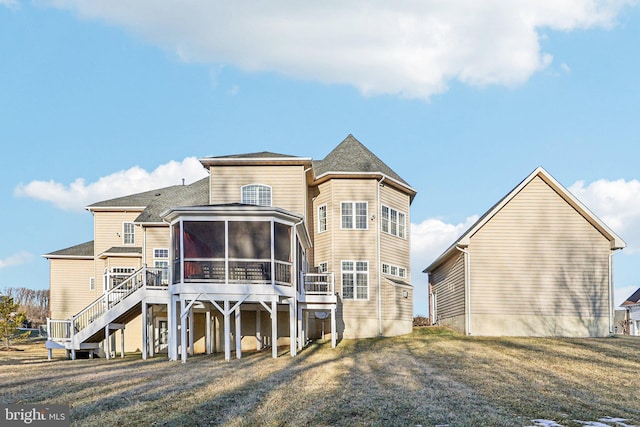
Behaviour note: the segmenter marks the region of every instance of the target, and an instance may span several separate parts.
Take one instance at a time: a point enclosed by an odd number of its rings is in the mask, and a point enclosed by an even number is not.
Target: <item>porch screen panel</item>
[[[291,255],[291,228],[290,226],[275,222],[275,240],[274,244],[275,248],[275,259],[281,261],[285,261],[289,262],[292,260]]]
[[[172,234],[173,238],[172,243],[173,272],[173,283],[180,283],[181,274],[180,263],[181,259],[180,242],[180,223],[177,223],[172,226]]]
[[[183,223],[184,255],[184,271],[185,279],[220,279],[219,275],[215,273],[217,271],[214,261],[224,262],[225,253],[225,229],[224,222],[220,221],[186,221]]]
[[[229,257],[236,259],[251,259],[255,260],[264,259],[271,259],[271,223],[264,221],[229,221]]]

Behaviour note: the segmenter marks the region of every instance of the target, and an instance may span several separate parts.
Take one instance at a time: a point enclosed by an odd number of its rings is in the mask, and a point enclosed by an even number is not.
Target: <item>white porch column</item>
[[[149,353],[149,357],[155,357],[155,320],[154,316],[153,305],[149,307],[149,317],[148,336],[150,339]]]
[[[302,350],[304,346],[305,338],[304,339],[305,334],[304,325],[303,318],[304,320],[304,312],[300,305],[298,305],[297,314],[298,341],[298,350]]]
[[[335,306],[332,306],[330,310],[331,314],[331,336],[332,348],[336,348],[337,338],[336,315],[336,310]]]
[[[109,334],[110,330],[109,329],[109,325],[106,325],[104,335],[105,333],[105,356],[108,361],[111,357],[110,335]]]
[[[278,334],[277,329],[278,331],[277,322],[278,321],[277,302],[272,300],[271,324],[272,322],[272,335],[271,339],[272,343],[272,357],[277,359],[278,353],[277,348],[278,338]]]
[[[168,338],[168,359],[173,361],[177,361],[178,357],[178,336],[176,306],[176,301],[174,295],[170,295],[170,301],[167,305],[167,316]]]
[[[189,309],[188,319],[188,323],[189,327],[188,327],[189,349],[189,355],[193,356],[195,354],[194,343],[194,313],[192,308]]]
[[[121,349],[120,354],[121,352],[121,358],[124,358],[125,356],[125,342],[124,325],[121,330]]]
[[[206,317],[205,322],[205,327],[206,331],[205,335],[206,347],[206,354],[211,354],[213,346],[212,345],[212,332],[211,311],[207,310],[205,314]]]
[[[188,343],[187,338],[187,317],[185,314],[186,302],[182,296],[180,299],[180,309],[181,329],[180,333],[181,339],[181,358],[183,363],[186,363],[187,359],[187,347]]]
[[[146,360],[148,356],[149,341],[148,340],[148,305],[144,300],[141,305],[142,305],[142,360]]]
[[[289,301],[289,325],[290,329],[289,333],[290,337],[290,354],[293,358],[297,355],[297,345],[296,341],[297,323],[297,313],[295,301],[295,298],[291,298]]]
[[[261,330],[261,311],[259,307],[256,310],[256,322],[255,326],[256,328],[256,332],[255,336],[256,338],[256,350],[258,351],[262,350],[263,346]]]
[[[225,360],[229,361],[231,359],[230,326],[229,305],[229,301],[225,299],[224,304],[224,342]]]
[[[239,305],[235,310],[235,324],[236,358],[240,360],[242,356],[241,343],[242,336],[241,333],[241,311]]]

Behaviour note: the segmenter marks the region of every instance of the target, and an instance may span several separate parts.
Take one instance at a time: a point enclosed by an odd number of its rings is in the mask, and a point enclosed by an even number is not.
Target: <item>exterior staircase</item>
[[[136,271],[118,285],[110,289],[78,313],[69,319],[63,320],[47,319],[47,337],[46,347],[51,360],[53,349],[66,349],[72,360],[76,358],[76,351],[87,351],[92,358],[94,354],[103,355],[104,353],[99,344],[107,338],[111,330],[124,328],[124,325],[141,314],[142,301],[166,305],[169,301],[168,286],[161,278],[166,277],[166,272],[158,268],[149,268],[145,266]]]

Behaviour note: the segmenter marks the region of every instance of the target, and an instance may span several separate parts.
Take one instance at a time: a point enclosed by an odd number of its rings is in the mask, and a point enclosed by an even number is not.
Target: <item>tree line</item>
[[[18,310],[25,314],[27,325],[24,326],[36,328],[42,325],[46,325],[46,320],[49,315],[49,306],[50,294],[49,290],[36,290],[21,287],[17,288],[7,288],[1,292],[2,294],[13,299],[13,302],[19,306]]]

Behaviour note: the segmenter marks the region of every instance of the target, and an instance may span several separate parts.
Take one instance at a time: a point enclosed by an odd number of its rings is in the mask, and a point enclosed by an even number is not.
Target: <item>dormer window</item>
[[[241,200],[242,203],[245,204],[261,206],[271,206],[271,187],[266,185],[258,184],[250,184],[242,187]]]

